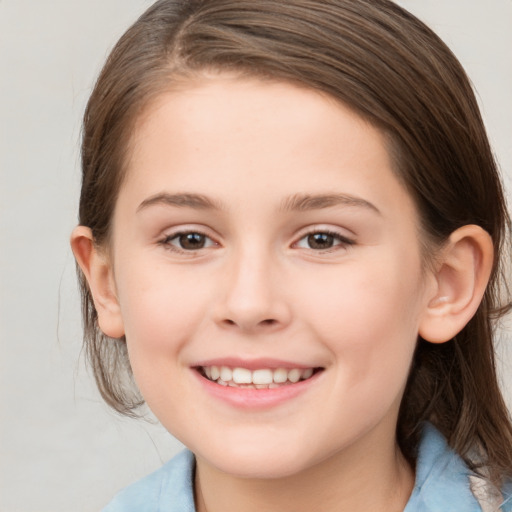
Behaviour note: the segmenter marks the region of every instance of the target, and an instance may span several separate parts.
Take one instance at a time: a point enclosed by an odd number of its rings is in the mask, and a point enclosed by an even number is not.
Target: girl
[[[471,87],[457,59],[424,24],[388,0],[159,0],[126,32],[110,55],[90,99],[84,120],[80,224],[72,234],[72,246],[80,268],[86,346],[102,396],[116,411],[133,416],[144,399],[165,427],[189,448],[157,472],[122,492],[105,510],[217,511],[451,511],[512,510],[512,427],[497,384],[493,352],[493,320],[506,310],[501,259],[510,253],[506,236],[509,223],[502,188]]]

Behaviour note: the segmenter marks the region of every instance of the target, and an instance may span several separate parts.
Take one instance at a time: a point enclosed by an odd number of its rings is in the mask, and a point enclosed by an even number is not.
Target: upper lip
[[[275,369],[281,368],[286,369],[292,369],[296,368],[301,369],[316,368],[318,365],[307,364],[271,358],[242,359],[233,357],[225,357],[221,358],[216,358],[200,361],[192,365],[192,367],[199,367],[222,366],[234,368],[243,368],[251,370],[264,369],[262,368]]]

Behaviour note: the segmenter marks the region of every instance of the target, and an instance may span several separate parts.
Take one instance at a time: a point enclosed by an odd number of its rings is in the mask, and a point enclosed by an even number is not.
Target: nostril
[[[262,326],[273,326],[279,323],[276,319],[265,319],[253,324],[255,328],[257,325]],[[228,326],[237,326],[244,327],[244,324],[228,318],[227,318],[223,320],[223,323]]]

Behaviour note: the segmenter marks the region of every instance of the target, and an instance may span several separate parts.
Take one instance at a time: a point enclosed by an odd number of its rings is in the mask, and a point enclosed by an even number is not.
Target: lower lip
[[[227,386],[223,386],[209,380],[200,374],[197,370],[193,370],[205,390],[211,395],[235,407],[245,409],[264,409],[274,407],[289,401],[308,390],[318,379],[323,371],[318,372],[308,379],[298,382],[270,389],[257,389]]]

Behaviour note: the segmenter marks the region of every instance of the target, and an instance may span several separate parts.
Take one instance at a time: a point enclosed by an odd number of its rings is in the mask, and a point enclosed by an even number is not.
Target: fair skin
[[[488,235],[476,226],[464,226],[440,250],[433,270],[425,266],[419,243],[419,222],[414,202],[394,174],[382,134],[345,107],[313,91],[282,83],[271,83],[220,75],[161,96],[138,121],[126,173],[115,209],[109,250],[95,248],[89,228],[79,227],[73,233],[72,246],[93,293],[101,329],[110,337],[126,336],[131,365],[141,393],[162,424],[196,454],[196,508],[202,512],[403,510],[413,487],[414,475],[397,447],[395,433],[398,411],[418,335],[433,342],[445,342],[463,327],[477,308],[490,271],[493,250]],[[233,382],[235,370],[253,380],[248,384]],[[256,373],[265,382],[255,389]],[[215,366],[229,385],[219,381]],[[286,383],[274,382],[284,373]]]

